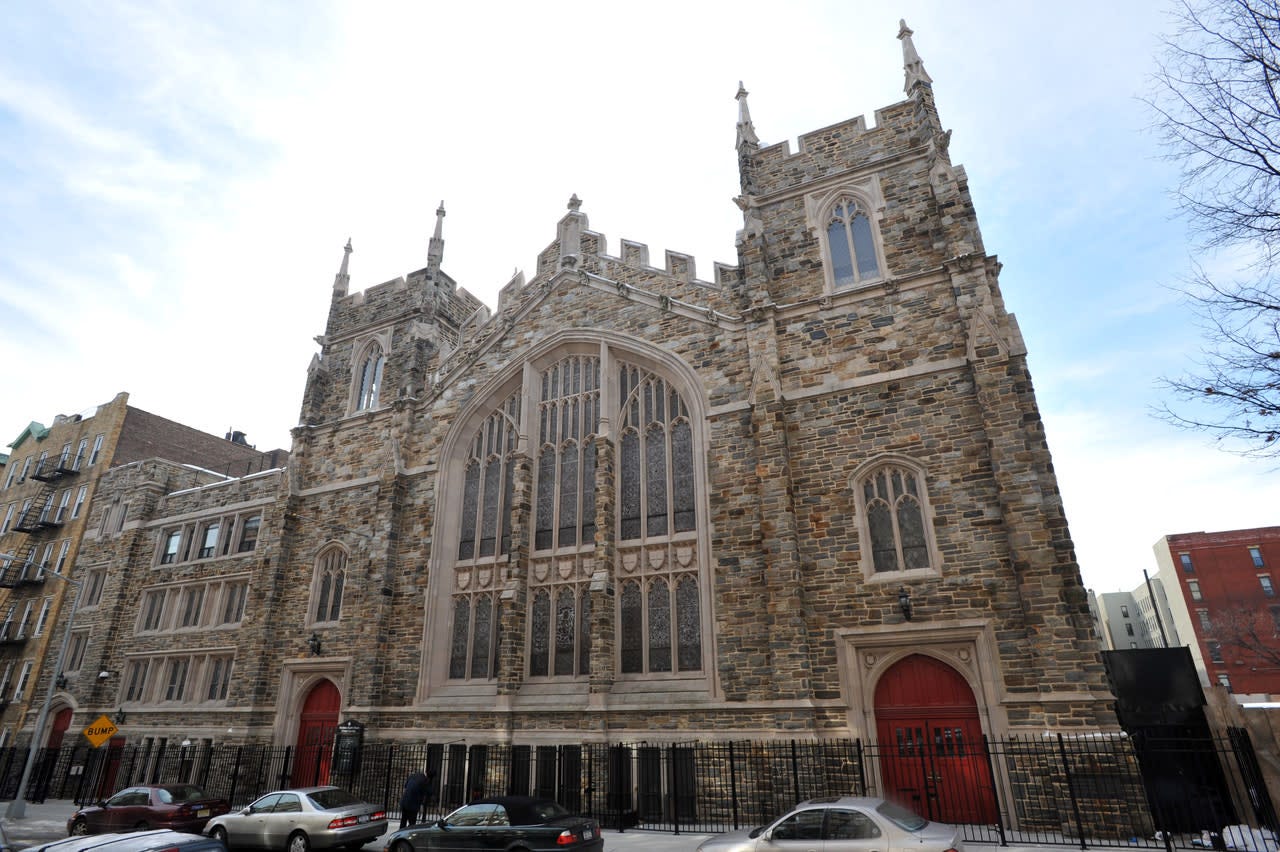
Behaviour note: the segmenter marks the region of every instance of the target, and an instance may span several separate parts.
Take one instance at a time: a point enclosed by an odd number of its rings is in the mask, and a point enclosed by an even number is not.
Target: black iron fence
[[[767,823],[802,800],[824,796],[877,795],[899,800],[931,819],[963,824],[967,840],[1001,843],[1077,843],[1080,847],[1116,845],[1171,849],[1238,823],[1273,830],[1280,828],[1247,733],[1234,728],[1221,738],[1164,738],[1117,735],[1054,736],[973,742],[940,738],[874,745],[852,740],[551,745],[359,742],[312,748],[200,743],[131,745],[93,749],[86,746],[40,751],[28,787],[29,797],[97,801],[131,784],[192,782],[241,806],[265,792],[284,787],[333,782],[386,807],[394,819],[404,779],[416,769],[434,770],[439,782],[422,818],[432,819],[480,795],[529,794],[552,798],[613,828],[712,833]],[[0,798],[13,798],[27,757],[26,750],[0,749]]]

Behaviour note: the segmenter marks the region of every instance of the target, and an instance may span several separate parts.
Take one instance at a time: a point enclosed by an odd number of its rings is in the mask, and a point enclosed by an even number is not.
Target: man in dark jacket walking
[[[419,813],[424,803],[431,795],[434,789],[434,781],[436,774],[433,769],[425,773],[419,770],[412,773],[407,779],[400,803],[401,816],[400,829],[417,824]]]

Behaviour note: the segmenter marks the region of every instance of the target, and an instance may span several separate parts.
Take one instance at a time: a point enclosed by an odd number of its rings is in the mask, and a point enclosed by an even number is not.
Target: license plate
[[[358,823],[367,823],[370,819],[369,815],[358,815]]]
[[[591,828],[586,828],[583,832],[584,839],[589,840],[593,839],[595,835]]]
[[[202,818],[210,816],[210,810],[206,808],[200,809],[196,812],[197,817]]]

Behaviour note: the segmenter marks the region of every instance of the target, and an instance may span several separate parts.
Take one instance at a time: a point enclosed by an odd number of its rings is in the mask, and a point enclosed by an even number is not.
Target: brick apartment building
[[[743,226],[737,237],[738,263],[697,278],[694,258],[673,251],[654,264],[645,245],[623,239],[613,255],[574,196],[530,278],[516,274],[492,312],[443,271],[442,208],[421,270],[351,293],[348,248],[332,286],[328,321],[308,373],[288,469],[232,480],[189,478],[171,465],[143,460],[112,468],[90,510],[84,560],[103,580],[81,625],[89,649],[79,667],[109,677],[79,680],[57,694],[77,723],[123,710],[128,739],[323,744],[339,721],[355,718],[380,740],[571,743],[809,736],[960,741],[1046,731],[1115,730],[1115,717],[1016,322],[1003,303],[997,259],[984,248],[963,167],[952,164],[929,78],[903,25],[906,100],[801,136],[798,149],[760,143],[742,90],[736,131]]]
[[[191,479],[190,465],[224,474],[200,474],[217,478],[239,476],[284,462],[288,453],[263,454],[239,440],[222,439],[128,405],[128,394],[124,393],[84,414],[56,417],[49,427],[33,421],[11,442],[0,472],[0,646],[0,746],[10,743],[15,730],[31,723],[46,693],[36,685],[63,674],[62,683],[70,685],[88,640],[88,632],[75,630],[68,648],[70,666],[54,672],[61,647],[51,627],[65,625],[77,587],[83,601],[100,593],[101,576],[83,571],[78,561],[84,539],[119,527],[129,514],[134,493],[115,494],[104,502],[98,498],[99,483],[111,468],[145,458],[168,458]],[[57,713],[48,740],[56,745],[71,722],[71,712]],[[92,525],[88,522],[91,504],[100,509]],[[47,574],[45,568],[72,581],[67,583]]]
[[[1275,583],[1280,582],[1280,526],[1227,531],[1176,534],[1162,537],[1153,547],[1159,569],[1157,575],[1170,595],[1170,608],[1178,633],[1183,637],[1206,684],[1223,684],[1241,700],[1251,697],[1266,701],[1280,697],[1280,600]]]

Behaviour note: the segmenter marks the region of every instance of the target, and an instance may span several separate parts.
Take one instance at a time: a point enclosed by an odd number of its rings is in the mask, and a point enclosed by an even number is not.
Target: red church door
[[[310,786],[327,784],[333,743],[336,730],[341,702],[341,693],[330,680],[322,680],[313,687],[304,701],[300,715],[292,780],[293,786]]]
[[[875,690],[875,709],[885,797],[901,802],[929,819],[955,823],[993,824],[998,819],[989,765],[983,747],[981,726],[973,692],[960,674],[941,661],[922,655],[912,655],[896,663],[882,676]]]

